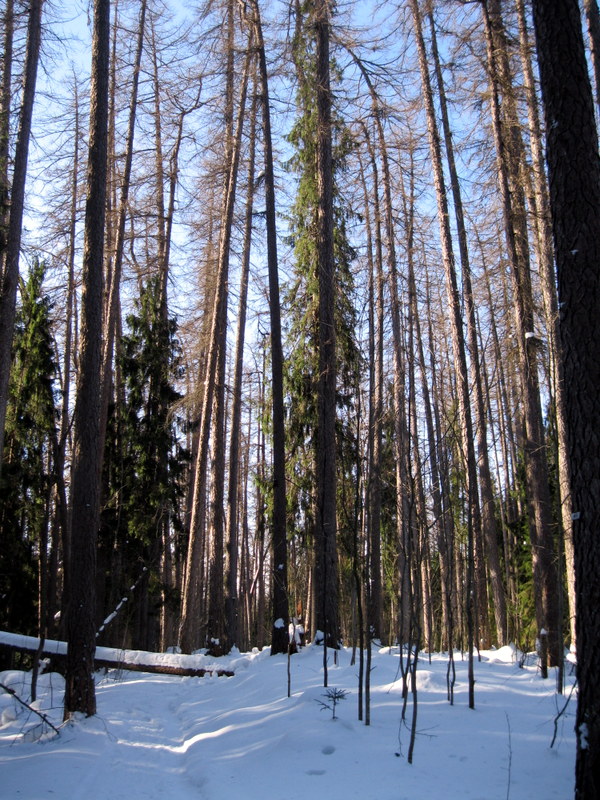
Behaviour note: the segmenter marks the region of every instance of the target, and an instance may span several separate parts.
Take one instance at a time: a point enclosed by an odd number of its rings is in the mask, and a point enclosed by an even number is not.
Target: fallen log
[[[97,647],[94,660],[96,668],[116,669],[190,677],[203,677],[207,676],[232,677],[235,673],[230,670],[201,666],[204,656],[166,653],[152,653],[144,651],[124,650],[115,648]],[[0,651],[8,652],[37,653],[40,639],[12,633],[0,631]],[[67,643],[55,640],[46,640],[42,649],[42,656],[51,658],[53,663],[60,664],[66,662]]]

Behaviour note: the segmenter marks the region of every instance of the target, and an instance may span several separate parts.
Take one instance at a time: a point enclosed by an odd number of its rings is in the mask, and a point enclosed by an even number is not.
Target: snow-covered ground
[[[202,666],[235,670],[235,677],[176,677],[114,670],[97,674],[97,716],[73,720],[55,733],[8,694],[0,691],[0,798],[36,800],[53,797],[63,800],[119,799],[222,800],[264,798],[270,800],[303,800],[307,797],[372,800],[568,800],[574,796],[574,697],[560,718],[553,748],[554,720],[567,698],[556,694],[553,676],[542,681],[533,662],[520,669],[514,650],[483,651],[481,661],[475,663],[475,711],[467,708],[467,663],[456,654],[457,678],[454,706],[448,704],[446,694],[446,657],[421,654],[418,675],[418,732],[412,765],[407,762],[409,731],[401,722],[401,686],[398,651],[384,648],[373,656],[371,726],[366,727],[357,720],[357,665],[351,665],[351,650],[341,650],[337,666],[329,659],[329,687],[349,691],[338,704],[334,721],[323,687],[322,648],[311,645],[291,658],[291,697],[287,697],[287,658],[262,651],[216,659],[198,656]],[[56,726],[61,725],[64,681],[58,673],[40,676],[38,708],[45,711]],[[28,700],[29,674],[11,671],[0,673],[0,680]]]

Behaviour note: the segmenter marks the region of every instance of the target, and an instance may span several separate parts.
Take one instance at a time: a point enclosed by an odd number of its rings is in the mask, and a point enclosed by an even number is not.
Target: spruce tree
[[[118,371],[122,384],[121,397],[110,418],[105,455],[104,477],[106,498],[102,512],[100,552],[106,588],[105,609],[110,612],[128,587],[134,584],[146,568],[146,573],[120,622],[112,632],[108,628],[107,635],[111,642],[119,637],[142,649],[156,649],[159,644],[159,607],[171,593],[171,587],[163,585],[160,569],[163,548],[172,544],[171,537],[181,531],[179,504],[182,493],[181,476],[188,459],[177,440],[177,420],[172,413],[173,404],[181,397],[173,386],[182,373],[176,337],[177,324],[173,318],[167,319],[160,313],[160,288],[158,278],[152,278],[142,290],[133,312],[126,319],[126,330],[122,338]]]
[[[290,532],[309,553],[313,549],[316,523],[319,348],[319,286],[318,221],[319,191],[317,171],[317,143],[318,125],[316,103],[317,90],[315,16],[313,3],[296,4],[296,23],[293,50],[298,85],[297,94],[298,116],[288,138],[295,150],[287,168],[297,176],[297,190],[289,221],[290,239],[294,253],[294,275],[287,287],[285,312],[288,355],[285,371],[285,392],[287,400],[286,431],[289,452],[288,469]],[[347,236],[348,212],[341,197],[339,179],[352,148],[352,141],[348,130],[334,110],[332,118],[334,309],[336,348],[336,449],[338,453],[338,493],[343,491],[339,482],[352,473],[356,443],[348,420],[352,413],[357,380],[359,358],[355,340],[356,320],[352,299],[353,283],[350,268],[354,253]],[[311,599],[314,636],[319,616],[318,599]],[[338,587],[336,578],[327,591],[337,597]],[[328,644],[334,644],[339,629],[333,639],[328,634]],[[334,63],[331,71],[338,76]]]
[[[4,599],[0,606],[0,627],[32,635],[37,633],[36,587],[41,553],[47,546],[50,492],[53,482],[57,414],[55,400],[56,365],[54,355],[51,325],[51,303],[42,290],[46,270],[45,263],[35,260],[31,266],[27,280],[22,289],[21,305],[17,312],[10,379],[4,460],[0,489],[2,500],[0,507],[0,596]]]

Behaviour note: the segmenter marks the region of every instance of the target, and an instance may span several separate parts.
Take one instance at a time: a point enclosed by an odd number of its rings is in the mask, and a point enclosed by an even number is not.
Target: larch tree
[[[288,587],[286,515],[285,428],[283,386],[283,356],[277,239],[274,164],[268,74],[264,40],[258,0],[252,2],[256,46],[258,51],[258,62],[262,116],[267,242],[272,384],[273,476],[272,534],[273,538],[273,582],[272,591],[273,625],[271,633],[271,653],[275,654],[287,651],[289,642],[287,621],[289,617],[288,604]]]
[[[495,141],[499,186],[502,205],[505,238],[510,270],[521,387],[523,420],[522,439],[533,569],[537,630],[542,649],[542,672],[547,676],[547,665],[556,666],[561,658],[561,634],[559,628],[559,591],[554,550],[554,533],[540,391],[528,228],[526,218],[526,202],[522,172],[524,164],[523,143],[518,118],[506,33],[499,0],[486,0],[482,5],[486,36],[493,132]]]
[[[16,308],[21,242],[28,160],[42,31],[42,0],[32,0],[28,10],[27,37],[17,135],[15,147],[10,195],[10,208],[5,242],[0,238],[0,254],[2,258],[0,296],[0,475],[1,470],[11,357],[11,349]],[[9,45],[5,55],[1,113],[5,120],[0,119],[0,172],[5,171],[8,148],[5,140],[9,130],[8,122],[10,95],[10,71],[12,39],[10,34],[13,21],[12,4],[8,4],[5,14],[6,31],[4,44]],[[4,206],[0,213],[6,210],[6,199],[0,199]]]
[[[110,0],[95,0],[93,9],[92,80],[90,99],[90,126],[84,235],[83,280],[79,364],[74,417],[71,498],[70,558],[67,565],[69,594],[67,606],[67,628],[68,646],[64,711],[65,718],[70,718],[76,711],[92,716],[96,711],[94,676],[94,657],[96,642],[96,611],[95,592],[96,570],[96,543],[100,510],[100,479],[103,445],[100,427],[102,308],[103,304],[103,270],[107,161],[110,17]]]
[[[598,349],[600,334],[600,164],[593,101],[584,48],[578,0],[534,0],[533,6],[542,90],[545,109],[548,171],[559,294],[560,328],[564,359],[568,452],[570,462],[575,566],[578,700],[576,724],[577,744],[575,797],[579,800],[593,800],[600,792],[600,642],[598,611],[600,604],[600,539],[598,532],[600,525],[600,364]]]

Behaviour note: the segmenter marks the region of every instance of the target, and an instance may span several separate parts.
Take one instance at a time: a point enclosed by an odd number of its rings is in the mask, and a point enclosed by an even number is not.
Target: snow
[[[114,670],[96,673],[98,714],[89,718],[80,717],[62,726],[58,736],[36,716],[0,690],[0,798],[120,799],[219,800],[266,798],[297,800],[319,795],[334,800],[407,800],[411,798],[477,800],[501,798],[512,800],[564,800],[574,795],[575,699],[558,721],[558,736],[551,750],[554,719],[566,700],[556,694],[553,677],[541,680],[534,655],[525,657],[512,647],[482,652],[481,661],[475,661],[475,711],[467,707],[467,661],[455,654],[457,677],[453,707],[446,699],[447,656],[419,654],[417,735],[413,765],[407,763],[409,730],[400,720],[402,702],[398,648],[383,648],[373,653],[371,727],[357,721],[357,664],[351,665],[351,649],[341,650],[336,665],[329,650],[328,686],[349,693],[336,707],[336,720],[321,710],[324,701],[322,647],[310,645],[291,657],[291,698],[287,696],[287,656],[271,656],[268,649],[214,659],[201,654],[193,657],[173,654],[156,656],[157,663],[166,658],[235,672],[234,677],[180,677]],[[61,726],[64,679],[51,672],[39,677],[37,709]],[[14,670],[0,673],[0,680],[28,701],[30,675]],[[137,660],[147,664],[148,653]]]

